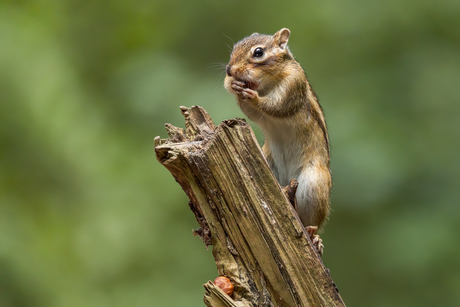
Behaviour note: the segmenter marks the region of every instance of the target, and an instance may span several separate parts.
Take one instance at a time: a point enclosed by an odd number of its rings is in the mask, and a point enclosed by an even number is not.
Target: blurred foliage
[[[284,1],[113,1],[40,0],[32,1],[0,1],[0,306],[202,306],[203,283],[217,276],[211,252],[190,231],[198,226],[187,206],[187,198],[169,173],[155,159],[152,140],[157,134],[166,137],[164,122],[183,127],[179,106],[202,105],[217,122],[226,118],[243,117],[233,98],[221,86],[232,43],[253,32],[273,33],[283,27],[291,28],[290,48],[307,72],[324,108],[330,129],[334,183],[333,214],[322,236],[326,245],[324,261],[348,306],[458,306],[460,302],[460,247],[454,244],[459,238],[460,166],[457,155],[460,148],[460,55],[460,1]]]

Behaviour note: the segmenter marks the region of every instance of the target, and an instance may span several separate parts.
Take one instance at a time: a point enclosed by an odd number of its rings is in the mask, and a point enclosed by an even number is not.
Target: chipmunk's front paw
[[[231,87],[235,93],[237,93],[239,95],[242,93],[245,88],[245,83],[240,81],[234,80],[231,83]]]
[[[243,100],[244,99],[252,100],[258,98],[258,93],[255,91],[251,89],[247,88],[246,87],[242,93]]]
[[[255,91],[249,88],[247,88],[245,83],[240,81],[232,81],[231,86],[233,90],[241,99],[250,100],[254,99],[258,97],[258,93]]]
[[[322,243],[322,239],[317,235],[315,234],[318,228],[317,226],[307,226],[306,228],[307,232],[309,235],[312,242],[313,246],[316,250],[321,257],[323,253],[324,246]]]

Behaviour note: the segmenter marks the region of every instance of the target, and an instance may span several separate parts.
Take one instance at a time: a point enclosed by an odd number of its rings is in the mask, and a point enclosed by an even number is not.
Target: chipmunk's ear
[[[280,30],[273,35],[275,45],[279,46],[281,49],[285,49],[287,45],[290,35],[290,30],[286,28],[284,28]]]

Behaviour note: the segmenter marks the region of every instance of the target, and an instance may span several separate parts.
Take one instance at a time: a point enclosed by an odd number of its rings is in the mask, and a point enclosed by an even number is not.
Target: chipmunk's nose
[[[230,64],[226,66],[226,72],[227,76],[232,76],[231,72],[232,64],[231,66]]]

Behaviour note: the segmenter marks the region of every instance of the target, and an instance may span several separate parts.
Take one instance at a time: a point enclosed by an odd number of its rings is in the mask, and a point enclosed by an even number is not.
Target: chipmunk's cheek
[[[224,81],[224,86],[227,91],[231,93],[233,93],[234,92],[231,85],[234,79],[235,78],[231,77],[227,76]]]

